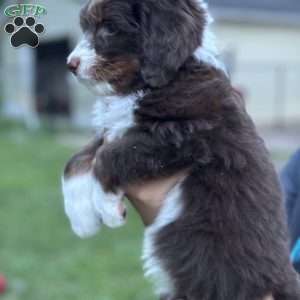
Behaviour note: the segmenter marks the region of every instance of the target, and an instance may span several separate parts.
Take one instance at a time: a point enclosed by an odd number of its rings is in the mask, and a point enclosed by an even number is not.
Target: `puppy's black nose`
[[[75,57],[71,59],[67,64],[69,70],[75,75],[77,75],[77,72],[80,65],[80,58]]]

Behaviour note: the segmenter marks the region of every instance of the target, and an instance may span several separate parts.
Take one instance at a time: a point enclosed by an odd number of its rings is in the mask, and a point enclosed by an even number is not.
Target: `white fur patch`
[[[216,39],[214,34],[211,29],[211,26],[214,21],[208,10],[208,5],[202,0],[197,0],[198,5],[206,12],[206,26],[204,29],[203,35],[202,46],[197,48],[195,52],[194,53],[195,57],[200,61],[206,62],[207,63],[213,66],[218,69],[219,69],[223,70],[227,75],[227,71],[226,68],[224,64],[219,58],[219,53],[218,49],[216,45]]]
[[[93,116],[93,123],[96,130],[97,134],[104,135],[107,141],[110,142],[114,140],[123,136],[123,135],[129,128],[134,126],[134,111],[139,95],[133,94],[134,95],[122,96],[109,96],[100,98],[97,102],[94,107]]]
[[[124,193],[120,192],[116,194],[104,192],[100,184],[93,178],[94,183],[92,195],[92,202],[95,209],[96,213],[100,214],[105,225],[111,228],[116,228],[121,226],[125,224],[126,220],[122,214],[126,209],[124,203],[123,204]]]
[[[157,256],[154,242],[155,236],[163,227],[169,224],[177,219],[180,214],[182,210],[181,195],[181,184],[177,184],[167,195],[162,208],[161,209],[153,224],[146,229],[144,236],[143,252],[142,259],[144,263],[144,268],[145,276],[150,278],[154,284],[155,290],[157,295],[167,295],[172,297],[174,292],[174,286],[170,277],[169,277],[160,260]]]
[[[93,206],[92,200],[93,184],[92,174],[88,173],[83,175],[79,175],[66,180],[62,177],[62,185],[64,198],[64,202],[65,212],[69,219],[71,224],[72,229],[78,236],[82,238],[86,238],[91,236],[97,233],[101,226],[102,222],[101,217],[96,211]]]
[[[89,36],[85,35],[72,52],[69,56],[67,60],[68,64],[74,58],[80,59],[80,63],[77,72],[76,77],[79,81],[85,85],[92,91],[97,95],[102,96],[110,95],[114,93],[114,88],[107,82],[103,81],[101,82],[94,79],[91,74],[92,69],[99,60],[104,59],[97,55],[95,49],[91,45]]]
[[[121,194],[115,195],[104,192],[101,186],[94,176],[93,176],[91,172],[76,176],[69,179],[62,179],[62,186],[63,190],[65,211],[70,221],[73,232],[82,238],[86,238],[95,235],[101,227],[102,223],[112,228],[119,227],[125,223],[125,219],[123,215],[125,208],[123,201],[123,195]]]

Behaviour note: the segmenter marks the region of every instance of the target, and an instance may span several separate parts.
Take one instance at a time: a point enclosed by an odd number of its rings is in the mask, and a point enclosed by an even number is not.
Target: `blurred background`
[[[63,211],[60,183],[61,172],[66,160],[92,136],[90,115],[94,97],[87,89],[78,84],[67,71],[65,64],[66,58],[80,37],[78,14],[83,1],[69,0],[55,1],[51,0],[29,1],[46,7],[48,14],[38,19],[46,28],[38,48],[23,47],[16,49],[11,47],[8,36],[3,29],[9,19],[3,15],[4,8],[19,1],[0,1],[0,189],[0,272],[8,278],[8,289],[0,298],[4,300],[52,300],[56,299],[89,300],[97,299],[110,300],[155,299],[150,286],[143,276],[140,260],[143,227],[132,209],[128,225],[116,231],[104,231],[95,238],[85,241],[78,240],[72,233]],[[236,88],[244,95],[249,112],[255,121],[261,134],[264,138],[278,171],[300,144],[300,0],[208,0],[209,6],[215,19],[214,30],[221,53]]]

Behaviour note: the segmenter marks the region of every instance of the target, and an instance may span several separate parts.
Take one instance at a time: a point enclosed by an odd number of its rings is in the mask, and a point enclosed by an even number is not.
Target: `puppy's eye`
[[[110,23],[107,23],[103,25],[102,30],[106,35],[110,35],[111,36],[116,35],[119,31],[119,30],[114,24]]]

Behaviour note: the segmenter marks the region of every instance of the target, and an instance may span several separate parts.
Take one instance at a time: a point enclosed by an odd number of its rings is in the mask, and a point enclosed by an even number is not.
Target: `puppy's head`
[[[120,93],[128,93],[147,86],[156,88],[166,85],[175,75],[178,70],[193,53],[197,47],[201,45],[203,32],[206,22],[206,10],[201,0],[90,0],[82,10],[80,18],[84,37],[68,58],[68,65],[71,71],[84,83],[101,95]]]

